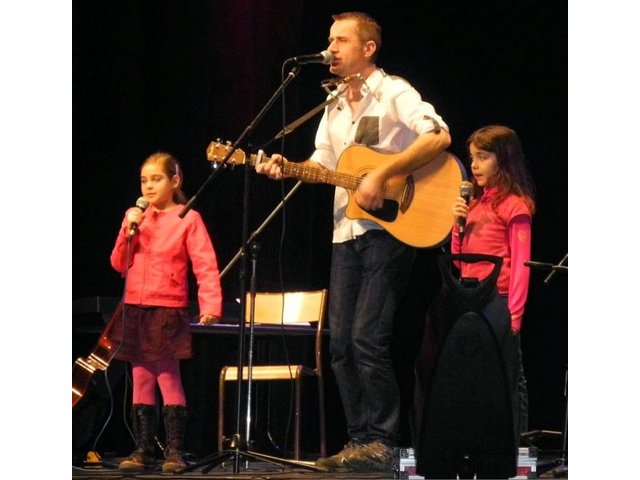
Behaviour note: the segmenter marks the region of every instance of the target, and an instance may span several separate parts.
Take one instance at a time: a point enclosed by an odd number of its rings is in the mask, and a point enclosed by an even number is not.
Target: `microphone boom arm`
[[[258,236],[276,215],[295,192],[303,183],[302,181],[298,181],[264,221],[249,237],[243,246],[242,245],[236,254],[229,262],[220,273],[221,280],[227,273],[242,256],[247,246],[252,244]]]
[[[276,91],[250,124],[244,130],[228,151],[224,159],[220,162],[220,166],[224,165],[229,159],[244,139],[247,136],[252,132],[255,127],[262,119],[288,85],[296,78],[300,71],[299,66],[294,66],[289,72],[287,76]],[[178,217],[183,218],[188,212],[197,202],[200,195],[205,192],[209,185],[211,184],[221,168],[216,168],[189,201],[185,205]]]

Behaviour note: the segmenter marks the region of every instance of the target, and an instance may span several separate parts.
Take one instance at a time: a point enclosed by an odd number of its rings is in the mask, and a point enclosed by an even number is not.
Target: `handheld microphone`
[[[150,203],[143,197],[139,197],[136,202],[135,207],[139,208],[143,213],[148,207]],[[135,222],[131,224],[129,232],[129,238],[132,238],[136,233],[138,229],[139,225]]]
[[[293,57],[286,61],[291,61],[299,65],[302,65],[310,63],[318,63],[328,65],[333,61],[334,57],[333,53],[327,50],[325,50],[316,54],[310,54]]]
[[[466,205],[469,205],[472,193],[473,193],[473,184],[468,181],[462,181],[460,187],[460,195],[465,201]],[[459,232],[460,236],[464,235],[464,231],[466,224],[466,218],[462,217],[458,217],[458,222]]]

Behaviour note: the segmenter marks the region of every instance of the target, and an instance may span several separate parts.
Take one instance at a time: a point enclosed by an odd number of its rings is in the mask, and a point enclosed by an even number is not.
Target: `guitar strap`
[[[293,132],[296,128],[321,111],[327,106],[334,102],[338,99],[339,94],[331,97],[306,113],[286,126],[274,137],[272,141],[277,140],[288,134]]]
[[[374,90],[370,88],[360,74],[359,74],[338,79],[332,79],[321,82],[321,86],[329,92],[330,98],[320,104],[289,124],[274,137],[272,141],[277,140],[288,134],[293,132],[296,128],[321,111],[327,106],[334,102],[346,91],[347,85],[350,81],[356,78],[363,79],[363,91],[372,91],[374,98],[379,101],[380,94],[378,91],[382,82],[379,83]],[[335,85],[340,86],[345,86],[341,91],[330,91],[329,88]],[[379,69],[383,78],[386,77],[386,73],[381,69]]]

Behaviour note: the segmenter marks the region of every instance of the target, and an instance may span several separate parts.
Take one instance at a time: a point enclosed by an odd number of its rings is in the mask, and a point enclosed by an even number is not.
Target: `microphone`
[[[135,207],[139,208],[143,213],[148,207],[150,203],[143,197],[139,197],[136,202]],[[136,233],[138,229],[138,224],[134,222],[130,227],[129,234],[129,238],[132,238]]]
[[[322,51],[322,52],[315,54],[302,55],[291,58],[286,61],[292,61],[299,65],[302,65],[310,63],[318,63],[328,65],[333,61],[334,57],[333,53],[327,50]]]
[[[473,184],[468,181],[462,181],[460,187],[460,195],[465,201],[466,205],[469,205],[472,193],[473,193]],[[462,217],[458,217],[458,222],[459,232],[460,236],[463,236],[466,223],[466,218]]]

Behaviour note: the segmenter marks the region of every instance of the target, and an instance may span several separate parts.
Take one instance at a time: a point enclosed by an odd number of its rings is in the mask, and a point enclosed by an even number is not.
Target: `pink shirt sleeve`
[[[530,274],[530,269],[523,264],[530,260],[531,252],[531,218],[527,215],[517,215],[511,222],[509,226],[509,239],[511,255],[511,270],[508,301],[508,307],[511,314],[512,324],[512,328],[516,331],[520,330],[526,302],[528,294],[528,290]]]

